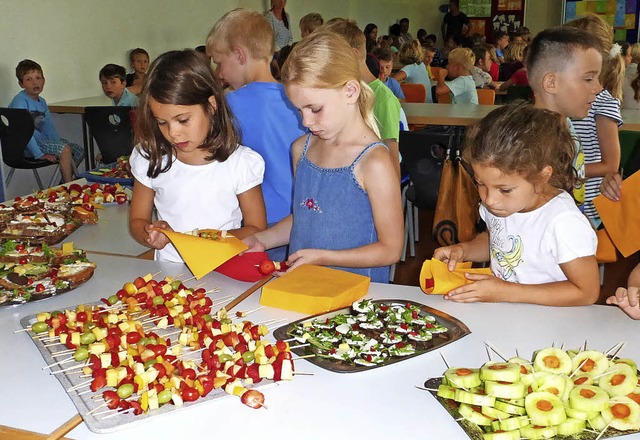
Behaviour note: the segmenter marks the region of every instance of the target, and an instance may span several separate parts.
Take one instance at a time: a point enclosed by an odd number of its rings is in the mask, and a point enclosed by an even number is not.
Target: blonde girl
[[[598,298],[600,282],[595,254],[597,243],[595,233],[586,218],[579,210],[570,194],[576,179],[573,167],[575,146],[564,117],[552,111],[535,108],[526,103],[500,106],[469,130],[463,156],[464,161],[471,165],[481,199],[480,214],[487,225],[487,231],[480,234],[471,241],[435,250],[434,257],[448,263],[451,271],[459,261],[490,262],[493,275],[467,274],[467,278],[473,282],[448,293],[444,298],[458,302],[520,302],[560,306],[593,304]]]
[[[318,30],[297,44],[283,67],[282,80],[289,99],[301,111],[303,123],[311,132],[294,142],[292,149],[294,173],[293,213],[271,228],[244,240],[253,250],[262,250],[289,244],[290,253],[288,262],[292,270],[303,264],[326,265],[368,276],[375,282],[388,282],[389,265],[398,261],[402,249],[403,227],[400,193],[395,170],[386,146],[380,141],[373,113],[373,91],[361,79],[357,59],[349,44],[337,34]]]
[[[513,42],[508,45],[504,52],[504,59],[505,61],[501,67],[504,80],[509,80],[513,74],[524,66],[523,63],[525,53],[526,43],[521,41],[517,42]]]
[[[234,129],[233,117],[226,103],[220,83],[215,79],[207,59],[193,50],[167,52],[156,59],[151,66],[143,88],[137,115],[138,127],[136,135],[137,144],[130,158],[131,171],[135,179],[129,219],[130,233],[137,241],[156,250],[156,260],[182,262],[180,255],[158,229],[171,229],[181,232],[207,228],[226,230],[241,238],[266,228],[266,213],[260,185],[264,175],[264,162],[258,154],[246,147],[239,145],[239,138]],[[157,212],[157,221],[152,220],[154,206]]]
[[[602,69],[600,79],[603,89],[596,97],[586,118],[573,121],[574,128],[583,146],[585,159],[585,175],[587,179],[585,186],[585,197],[584,212],[597,227],[601,222],[592,200],[600,193],[599,187],[603,177],[608,174],[617,172],[620,164],[620,147],[618,135],[618,130],[622,123],[620,111],[625,67],[620,45],[612,43],[614,36],[612,27],[598,15],[591,13],[572,21],[566,25],[585,30],[599,39],[603,57]]]
[[[393,75],[394,79],[399,82],[405,81],[406,83],[419,84],[423,84],[426,89],[426,102],[432,103],[431,82],[427,70],[423,62],[424,54],[421,44],[418,40],[413,40],[403,44],[398,53],[398,59],[403,66],[400,71]]]

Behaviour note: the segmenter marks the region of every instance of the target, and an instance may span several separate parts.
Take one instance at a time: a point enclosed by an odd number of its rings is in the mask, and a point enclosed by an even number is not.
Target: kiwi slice
[[[483,415],[480,411],[480,407],[474,405],[470,405],[462,403],[458,408],[458,413],[468,421],[476,424],[480,426],[490,426],[493,420]]]
[[[445,385],[440,385],[438,388],[436,395],[445,399],[454,399],[455,393],[455,389],[456,388]]]
[[[598,387],[590,385],[582,385],[574,388],[569,394],[569,403],[571,408],[587,413],[599,412],[606,408],[610,396],[605,391]]]
[[[483,440],[520,440],[521,436],[518,430],[512,431],[506,431],[487,433],[483,433]]]
[[[451,368],[445,371],[444,376],[447,380],[449,385],[458,388],[463,388],[468,389],[480,386],[482,383],[478,369],[462,368]]]
[[[598,385],[611,396],[625,396],[635,390],[638,383],[637,378],[636,371],[626,363],[616,363],[607,370],[599,380]]]
[[[508,418],[497,420],[492,423],[492,427],[494,431],[508,431],[517,430],[530,424],[529,418],[525,415],[521,416],[516,416]]]
[[[491,395],[497,398],[512,399],[523,398],[526,394],[526,389],[525,385],[521,382],[507,383],[509,382],[496,382],[487,380],[485,383],[485,392],[489,395]]]
[[[568,354],[564,351],[558,348],[546,348],[537,352],[537,353],[534,359],[534,367],[535,371],[543,371],[558,374],[562,373],[569,374],[572,372],[572,361]]]
[[[517,405],[507,401],[500,400],[496,400],[494,407],[509,414],[520,416],[526,414],[526,410],[525,410],[524,406]]]
[[[470,405],[483,406],[495,406],[495,397],[477,393],[468,392],[464,390],[460,389],[456,389],[454,395],[454,400],[458,402],[463,403]]]
[[[487,362],[480,368],[481,380],[499,382],[509,382],[511,383],[519,381],[520,377],[520,366],[513,363],[503,362]]]
[[[556,427],[558,435],[569,436],[581,433],[585,429],[586,425],[586,421],[584,420],[568,418]]]
[[[535,440],[540,439],[550,439],[556,436],[557,431],[555,427],[551,426],[536,426],[530,425],[519,429],[519,431],[522,439],[523,438]]]
[[[543,426],[552,426],[560,424],[566,420],[566,415],[562,401],[555,395],[549,392],[541,391],[529,394],[525,399],[525,408],[530,419],[532,425]]]
[[[589,373],[596,376],[606,371],[610,363],[604,353],[594,350],[585,350],[575,355],[572,359],[572,371],[580,373]]]
[[[601,414],[605,422],[614,428],[622,431],[640,429],[640,407],[635,401],[625,396],[617,396],[609,399],[609,407],[603,410]]]

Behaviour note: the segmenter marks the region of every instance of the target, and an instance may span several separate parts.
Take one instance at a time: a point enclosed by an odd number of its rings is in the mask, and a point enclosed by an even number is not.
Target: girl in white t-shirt
[[[600,285],[598,268],[595,256],[597,242],[595,233],[586,217],[579,211],[570,193],[576,179],[572,164],[575,153],[575,147],[565,119],[555,112],[534,108],[527,103],[500,107],[492,112],[469,131],[463,157],[471,166],[481,199],[480,213],[488,229],[469,242],[436,249],[434,257],[447,263],[451,271],[459,261],[490,262],[493,275],[467,274],[467,278],[474,282],[450,291],[444,298],[459,302],[520,302],[561,306],[593,304],[598,298]]]
[[[239,137],[234,130],[233,117],[224,98],[221,85],[214,77],[206,58],[192,50],[168,52],[158,57],[151,66],[143,88],[137,115],[138,129],[135,137],[138,142],[129,160],[135,180],[129,218],[130,232],[137,241],[156,250],[156,260],[182,262],[181,256],[158,229],[170,229],[181,232],[207,228],[228,230],[240,239],[266,228],[266,214],[261,189],[264,171],[264,161],[257,153],[239,144]],[[157,222],[152,219],[154,206],[157,213]]]

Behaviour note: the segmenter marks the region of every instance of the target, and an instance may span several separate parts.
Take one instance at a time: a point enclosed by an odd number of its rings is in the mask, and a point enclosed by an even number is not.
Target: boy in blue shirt
[[[478,104],[478,98],[475,83],[470,71],[475,62],[475,57],[471,49],[465,48],[456,48],[449,53],[447,69],[441,69],[438,73],[438,80],[435,92],[438,94],[451,93],[451,103],[456,104],[466,103]],[[454,78],[450,81],[446,81],[447,76]]]
[[[138,104],[138,97],[126,88],[126,71],[124,67],[114,64],[107,64],[99,71],[99,78],[104,93],[111,99],[114,106],[136,107]]]
[[[45,80],[41,66],[32,60],[25,59],[16,66],[16,75],[19,84],[22,89],[13,99],[9,105],[10,108],[20,108],[28,110],[33,115],[35,128],[34,133],[25,150],[25,156],[52,162],[59,162],[63,181],[68,182],[73,180],[73,161],[78,164],[83,156],[83,148],[60,137],[52,121],[46,101],[40,95],[44,88]]]
[[[216,75],[233,89],[225,97],[237,121],[243,144],[258,152],[265,161],[265,172],[262,187],[267,213],[267,221],[270,226],[292,213],[293,170],[290,152],[291,144],[306,132],[302,124],[300,112],[291,104],[284,91],[284,86],[275,80],[269,68],[275,45],[272,28],[266,18],[256,11],[240,8],[227,13],[214,25],[207,38],[207,53],[216,65]],[[269,254],[274,261],[285,260],[286,248],[270,249]]]
[[[380,81],[388,87],[398,99],[404,101],[406,98],[398,81],[391,77],[390,76],[393,67],[394,53],[388,48],[383,48],[382,47],[374,49],[372,55],[376,57],[380,66],[380,73],[379,77]]]

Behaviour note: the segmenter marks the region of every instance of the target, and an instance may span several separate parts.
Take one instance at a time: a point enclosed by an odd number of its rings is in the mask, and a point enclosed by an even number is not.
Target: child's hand
[[[615,296],[610,296],[606,301],[607,304],[614,304],[621,308],[627,315],[634,319],[640,319],[640,302],[638,298],[640,292],[640,288],[636,287],[630,287],[627,289],[621,287],[616,290]]]
[[[464,255],[464,250],[462,246],[458,244],[450,246],[437,248],[434,252],[433,257],[448,264],[449,271],[453,271],[455,268],[457,263],[463,261]]]
[[[492,275],[480,274],[474,274],[466,273],[464,277],[475,282],[456,288],[445,295],[443,299],[451,300],[455,302],[496,302],[501,301],[499,293],[507,284],[507,282],[499,278]]]
[[[318,249],[301,249],[288,257],[287,264],[291,270],[304,264],[324,265],[324,261],[323,257],[325,251]]]
[[[263,242],[258,239],[255,235],[251,235],[242,239],[242,243],[243,242],[250,248],[243,252],[263,252],[267,249]]]
[[[156,249],[163,249],[170,241],[168,237],[164,234],[158,231],[158,229],[173,231],[172,229],[166,221],[158,221],[145,225],[145,231],[148,235],[145,240],[150,247]]]
[[[438,74],[439,80],[444,82],[447,76],[448,76],[448,72],[445,68],[441,68],[438,72]]]
[[[42,160],[45,160],[53,163],[57,163],[58,162],[58,158],[55,155],[51,154],[45,154],[39,158]]]
[[[621,195],[622,177],[617,173],[613,174],[607,174],[603,179],[600,186],[600,192],[606,197],[613,201],[618,201]]]

